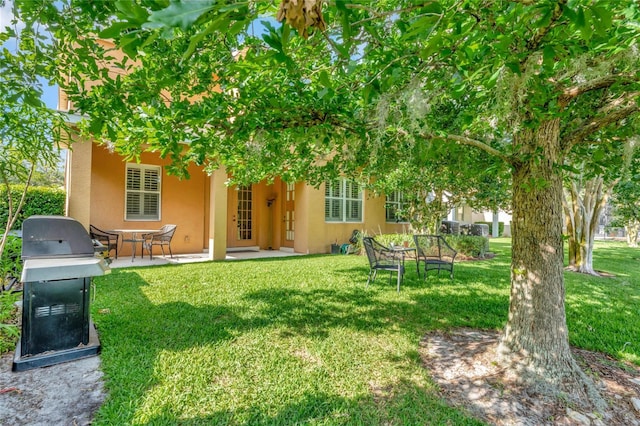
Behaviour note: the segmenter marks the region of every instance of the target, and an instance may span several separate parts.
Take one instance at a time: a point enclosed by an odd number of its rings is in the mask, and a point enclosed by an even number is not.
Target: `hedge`
[[[12,229],[21,229],[23,220],[33,215],[63,215],[65,204],[65,191],[57,188],[43,187],[29,187],[27,193],[24,205]],[[0,191],[0,226],[4,229],[8,219],[8,197],[6,187],[3,187]],[[18,203],[22,194],[24,187],[23,185],[10,185],[11,193],[14,203]]]
[[[22,242],[21,238],[9,236],[0,260],[0,282],[4,285],[3,279],[4,280],[10,277],[20,278],[22,271],[22,262],[20,261],[21,257]]]
[[[471,258],[484,258],[489,251],[489,239],[481,236],[461,235],[442,235],[452,248],[453,248],[459,253]]]
[[[489,239],[481,236],[461,235],[456,235],[442,234],[449,245],[453,248],[460,254],[468,257],[477,258],[483,258],[489,251]],[[390,246],[393,243],[398,246],[403,245],[403,242],[407,241],[409,247],[415,247],[415,245],[412,234],[382,234],[373,236],[377,241],[386,246]]]

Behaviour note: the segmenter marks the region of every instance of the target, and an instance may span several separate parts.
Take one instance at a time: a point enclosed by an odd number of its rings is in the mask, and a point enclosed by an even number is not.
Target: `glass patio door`
[[[228,247],[247,247],[256,245],[256,239],[254,225],[254,220],[255,216],[254,211],[255,207],[253,197],[253,191],[251,185],[247,186],[240,186],[229,189],[229,210]]]
[[[283,213],[282,240],[282,247],[294,248],[295,226],[295,183],[283,183],[282,191],[283,197],[282,215]]]

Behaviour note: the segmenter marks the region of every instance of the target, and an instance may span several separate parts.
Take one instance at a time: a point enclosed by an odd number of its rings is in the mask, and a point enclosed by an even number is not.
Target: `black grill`
[[[74,219],[61,216],[32,216],[24,221],[22,230],[23,296],[21,338],[14,357],[13,372],[51,365],[97,354],[100,349],[100,344],[89,315],[90,305],[91,277],[109,273],[110,269],[103,258],[93,255],[97,249],[84,227]]]

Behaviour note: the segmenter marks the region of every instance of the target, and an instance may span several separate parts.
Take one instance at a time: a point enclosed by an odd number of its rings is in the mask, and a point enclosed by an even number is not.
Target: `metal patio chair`
[[[439,275],[441,270],[449,271],[451,280],[453,280],[454,274],[454,260],[458,252],[450,246],[442,236],[438,235],[413,235],[416,248],[416,256],[418,276],[420,277],[420,262],[424,263],[425,280],[429,270],[437,270]]]
[[[106,231],[100,229],[90,224],[90,235],[91,239],[97,240],[101,243],[107,248],[107,252],[110,252],[111,250],[115,250],[115,259],[119,258],[118,257],[118,251],[120,234],[114,232]]]
[[[389,281],[391,284],[391,280],[393,272],[397,272],[397,291],[399,292],[404,273],[404,267],[401,254],[393,251],[394,250],[379,243],[372,237],[363,237],[362,241],[369,261],[370,269],[367,284],[374,281],[379,270],[390,271]]]
[[[160,230],[156,232],[144,234],[140,237],[144,240],[143,247],[149,251],[150,260],[152,260],[152,252],[153,246],[160,246],[162,251],[162,255],[165,257],[164,246],[168,247],[171,259],[173,257],[171,247],[171,241],[175,232],[177,225],[169,224],[162,226]]]

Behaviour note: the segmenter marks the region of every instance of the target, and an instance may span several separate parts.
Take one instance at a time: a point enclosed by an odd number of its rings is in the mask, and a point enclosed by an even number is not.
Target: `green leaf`
[[[605,153],[603,149],[602,148],[598,148],[593,154],[593,160],[597,161],[601,161],[605,157]]]
[[[522,74],[521,73],[520,65],[519,62],[515,61],[509,61],[505,63],[505,66],[511,70],[514,73],[518,75]]]
[[[321,99],[329,93],[329,89],[325,87],[319,91],[317,95],[319,99]]]
[[[226,19],[227,15],[224,14],[212,20],[205,30],[198,33],[191,38],[188,48],[182,56],[183,60],[188,59],[194,53],[197,46],[204,38],[217,31],[222,29],[227,23]]]
[[[502,68],[500,68],[494,72],[489,79],[487,83],[487,87],[493,87],[495,84],[502,70]]]
[[[547,67],[551,68],[554,64],[555,55],[555,51],[553,47],[549,45],[546,45],[543,50],[543,64]]]
[[[122,0],[120,1],[116,1],[115,4],[116,8],[121,12],[120,14],[124,17],[131,23],[137,24],[141,24],[145,22],[149,16],[147,10],[143,8],[136,3],[132,1],[128,0]]]
[[[584,40],[589,41],[593,33],[593,30],[591,26],[592,16],[590,9],[583,9],[581,10],[583,17],[584,21],[584,25],[580,29],[581,35]]]
[[[92,120],[91,121],[89,125],[89,131],[93,134],[98,136],[101,132],[104,124],[104,120],[100,118],[96,118]]]
[[[323,71],[320,72],[319,76],[319,80],[322,85],[328,88],[331,87],[331,82],[330,80],[327,72],[323,70]]]
[[[234,35],[239,33],[246,28],[247,24],[245,21],[237,21],[230,27],[229,28],[228,33]]]
[[[595,5],[590,8],[592,14],[594,27],[598,35],[602,36],[606,36],[608,31],[612,24],[612,19],[611,12],[607,8],[600,6]]]
[[[438,20],[440,16],[434,15],[429,15],[422,17],[411,24],[403,35],[402,38],[406,40],[410,39],[415,37],[415,36],[427,34],[429,31]]]
[[[281,32],[282,36],[281,35],[282,43],[282,47],[286,47],[288,43],[290,35],[290,31],[291,27],[285,23],[286,24],[283,24],[281,28]]]
[[[271,34],[263,34],[262,38],[269,46],[276,50],[280,52],[282,52],[282,46],[281,41],[274,32],[269,33]]]
[[[585,18],[584,9],[580,6],[577,10],[575,18],[575,22],[576,26],[580,29],[584,28],[586,24],[585,22]]]
[[[108,39],[112,39],[118,37],[122,32],[124,30],[130,27],[132,25],[128,22],[117,22],[98,33],[98,38]]]
[[[149,16],[149,22],[158,22],[170,27],[178,27],[184,30],[188,29],[192,25],[204,14],[214,9],[215,0],[203,0],[199,1],[189,1],[185,2],[177,1],[172,1],[168,8],[152,12]]]
[[[425,60],[438,51],[439,51],[442,41],[442,37],[440,32],[429,39],[427,46],[420,51],[420,57]]]

